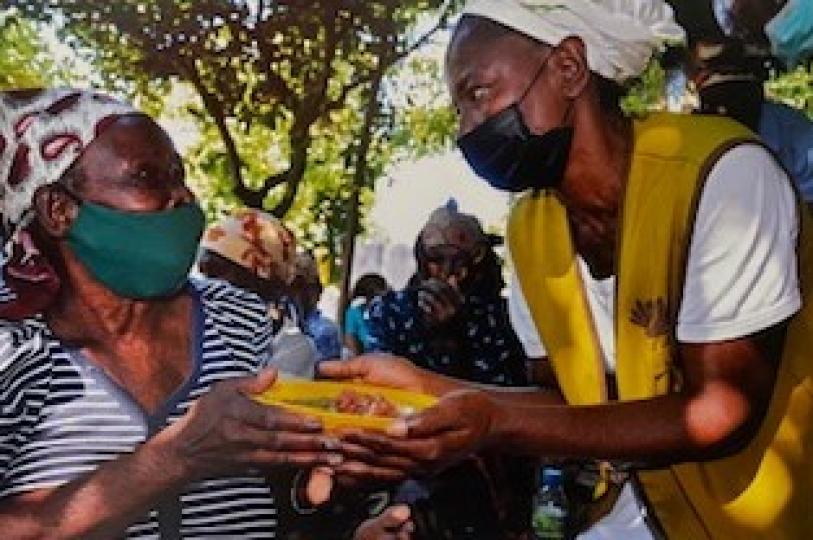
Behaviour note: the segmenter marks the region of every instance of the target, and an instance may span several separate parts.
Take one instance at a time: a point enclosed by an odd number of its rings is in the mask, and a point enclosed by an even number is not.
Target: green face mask
[[[193,202],[171,210],[155,212],[126,212],[87,202],[82,200],[78,216],[68,233],[68,243],[77,257],[95,278],[119,296],[136,299],[149,299],[169,296],[175,293],[184,285],[195,258],[199,241],[203,231],[205,219],[200,207]]]

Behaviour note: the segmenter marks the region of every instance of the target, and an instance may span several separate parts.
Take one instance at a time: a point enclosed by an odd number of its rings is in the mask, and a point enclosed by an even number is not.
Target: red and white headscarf
[[[93,140],[97,138],[111,122],[120,116],[139,113],[133,107],[97,92],[72,89],[53,89],[0,92],[0,211],[4,232],[4,276],[6,283],[16,294],[17,301],[0,306],[0,318],[20,318],[38,313],[60,285],[51,267],[36,247],[27,228],[33,216],[32,207],[34,194],[39,187],[57,182]]]
[[[276,278],[290,285],[294,277],[296,245],[295,237],[277,218],[260,210],[244,208],[237,211],[232,215],[222,219],[208,228],[201,241],[201,247],[216,253],[249,270],[259,277],[265,279]]]

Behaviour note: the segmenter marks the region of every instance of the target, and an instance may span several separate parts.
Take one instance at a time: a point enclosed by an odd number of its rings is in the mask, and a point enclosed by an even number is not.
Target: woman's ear
[[[79,211],[78,204],[63,190],[52,184],[40,187],[35,192],[33,201],[36,217],[42,228],[47,234],[60,239],[66,237],[70,228],[77,217]]]
[[[571,36],[563,40],[554,51],[554,61],[561,78],[562,90],[565,97],[572,99],[579,97],[586,89],[591,78],[591,74],[586,57],[586,49],[583,41],[579,37]]]

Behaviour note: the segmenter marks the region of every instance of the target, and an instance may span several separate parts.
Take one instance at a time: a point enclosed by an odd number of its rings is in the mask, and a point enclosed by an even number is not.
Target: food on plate
[[[347,389],[334,398],[318,398],[286,399],[282,401],[290,404],[304,406],[332,412],[389,418],[397,418],[411,414],[415,410],[410,407],[399,407],[384,396]]]
[[[318,381],[295,379],[282,379],[262,393],[251,396],[258,402],[273,406],[284,407],[296,413],[318,418],[325,430],[364,429],[386,431],[394,420],[412,415],[434,405],[438,400],[434,396],[403,390],[366,384],[341,381]]]

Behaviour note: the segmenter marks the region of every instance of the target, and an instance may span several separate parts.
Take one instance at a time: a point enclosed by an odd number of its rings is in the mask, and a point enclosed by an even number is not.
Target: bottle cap
[[[551,467],[543,467],[541,471],[541,485],[545,486],[556,487],[561,486],[563,482],[563,475],[561,470],[557,468]]]

